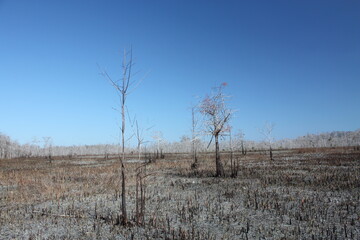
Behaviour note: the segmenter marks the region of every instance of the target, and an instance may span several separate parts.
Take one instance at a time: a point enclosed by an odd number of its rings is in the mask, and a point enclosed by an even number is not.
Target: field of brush
[[[237,166],[237,174],[231,175],[229,153],[221,154],[227,176],[220,178],[214,177],[215,165],[213,154],[199,154],[199,166],[196,171],[191,169],[192,160],[190,155],[182,154],[165,154],[165,158],[146,165],[146,177],[144,181],[145,204],[142,222],[135,221],[136,201],[136,172],[142,163],[134,160],[135,156],[128,156],[129,160],[126,164],[127,178],[127,204],[130,223],[127,227],[119,224],[121,205],[119,163],[115,157],[107,159],[97,156],[83,156],[75,158],[56,158],[51,161],[44,159],[22,159],[0,160],[0,239],[247,239],[360,239],[360,152],[350,148],[345,149],[306,149],[274,152],[274,161],[270,161],[268,156],[259,152],[250,152],[245,155],[234,153],[233,160]]]

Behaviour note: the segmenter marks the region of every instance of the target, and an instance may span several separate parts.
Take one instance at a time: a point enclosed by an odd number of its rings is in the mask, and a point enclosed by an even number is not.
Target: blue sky
[[[275,123],[274,137],[278,139],[295,137],[307,134],[339,130],[355,130],[359,128],[360,116],[360,1],[174,1],[70,1],[0,0],[0,131],[23,143],[31,142],[34,137],[51,136],[57,145],[116,143],[119,132],[117,124],[121,117],[111,108],[117,105],[117,94],[99,74],[98,64],[114,78],[120,77],[122,49],[132,46],[137,74],[135,80],[146,74],[145,81],[128,98],[129,112],[137,118],[142,127],[154,126],[151,131],[162,131],[167,140],[174,141],[189,133],[191,122],[190,105],[196,102],[195,96],[204,96],[223,81],[229,83],[224,92],[232,96],[229,105],[238,111],[231,122],[235,130],[242,129],[247,139],[262,139],[258,131],[266,121]]]

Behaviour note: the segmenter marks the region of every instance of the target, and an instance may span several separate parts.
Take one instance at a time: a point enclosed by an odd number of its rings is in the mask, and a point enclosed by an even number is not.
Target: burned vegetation
[[[196,169],[190,168],[193,161],[192,154],[164,154],[164,158],[148,163],[144,161],[126,161],[128,178],[128,223],[125,227],[121,222],[121,181],[119,177],[120,165],[115,156],[110,156],[105,159],[82,156],[71,158],[54,157],[51,163],[46,159],[37,158],[0,160],[0,239],[7,239],[360,239],[360,151],[350,148],[339,148],[335,149],[302,149],[283,151],[274,151],[274,161],[269,161],[268,156],[260,152],[236,153],[221,153],[224,165],[224,177],[214,177],[216,166],[213,153],[197,153],[198,165]],[[134,156],[127,155],[125,159],[133,159]]]

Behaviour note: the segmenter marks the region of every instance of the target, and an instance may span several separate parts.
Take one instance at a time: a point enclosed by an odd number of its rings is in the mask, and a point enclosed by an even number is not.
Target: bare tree
[[[138,160],[142,159],[141,158],[141,148],[144,143],[145,143],[144,138],[144,129],[140,128],[139,127],[137,119],[135,122],[136,129],[135,130],[135,134],[137,141]],[[150,128],[145,129],[145,131],[149,131],[152,127],[148,127]]]
[[[230,157],[230,164],[231,172],[231,176],[234,177],[237,175],[237,166],[236,168],[235,163],[233,157],[233,141],[232,132],[232,128],[230,125],[229,130],[229,141]]]
[[[195,114],[196,114],[197,106],[192,106],[191,111],[192,117],[192,121],[191,134],[192,132],[191,141],[191,148],[193,159],[193,164],[190,166],[194,169],[196,169],[198,166],[197,151],[196,140],[198,139],[198,135],[197,130],[198,121]]]
[[[244,142],[244,137],[245,135],[242,130],[239,130],[235,135],[235,140],[237,145],[241,147],[241,151],[242,155],[246,155],[246,146],[244,144],[245,140]],[[240,150],[239,148],[238,150]]]
[[[258,131],[264,136],[264,138],[265,144],[268,145],[269,149],[269,154],[270,160],[273,160],[272,145],[274,138],[272,136],[272,132],[275,126],[275,124],[273,123],[266,122],[263,127],[263,128]]]
[[[228,83],[222,83],[219,87],[215,88],[213,93],[202,100],[200,104],[200,111],[205,118],[205,122],[206,131],[211,135],[211,139],[208,146],[209,146],[214,138],[215,140],[215,148],[216,172],[216,176],[224,176],[224,170],[223,165],[220,158],[219,145],[219,137],[229,130],[228,122],[233,113],[233,111],[227,107],[226,102],[226,97],[223,93],[223,89]]]
[[[239,147],[235,148],[235,151],[241,151],[242,156],[245,157],[246,157],[246,149],[244,145],[244,134],[240,129],[233,137],[232,134],[231,128],[229,132],[230,140],[230,150],[231,170],[231,177],[237,177],[239,168],[239,156],[237,155],[235,156],[235,160],[233,154],[234,149],[233,146],[233,142]]]
[[[52,158],[52,138],[50,137],[43,137],[44,149],[44,154],[45,158],[49,158],[48,159],[51,164]]]
[[[109,149],[107,148],[109,148],[108,144],[105,144],[103,150],[104,148],[104,159],[107,160],[109,159]]]
[[[10,137],[9,137],[5,135],[0,132],[0,159],[5,158],[3,159],[10,158],[10,147],[12,143],[11,142]]]
[[[104,78],[106,78],[115,89],[120,99],[121,113],[121,128],[120,126],[121,134],[121,156],[119,153],[119,159],[121,166],[121,206],[122,216],[121,220],[123,225],[127,225],[128,221],[126,205],[126,170],[124,162],[125,160],[125,140],[126,118],[125,116],[126,100],[129,93],[129,87],[134,85],[135,82],[132,79],[132,69],[133,65],[132,48],[128,53],[125,49],[123,54],[122,71],[122,75],[121,79],[117,80],[113,80],[106,71],[102,71],[101,74]]]
[[[162,150],[161,146],[160,146],[163,140],[163,133],[160,131],[155,131],[153,134],[152,138],[156,141],[157,145],[156,155],[156,159],[158,159],[159,158],[159,154],[160,154],[160,158],[162,158],[163,156]]]

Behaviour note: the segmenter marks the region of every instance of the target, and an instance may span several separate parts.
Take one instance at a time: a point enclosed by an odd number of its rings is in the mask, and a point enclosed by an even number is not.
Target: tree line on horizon
[[[49,150],[52,156],[59,156],[104,155],[108,154],[113,155],[118,154],[119,144],[113,144],[80,145],[68,146],[59,146],[33,143],[21,144],[5,134],[0,132],[0,159],[13,158],[45,157],[49,155]],[[273,149],[317,148],[328,147],[337,147],[360,146],[360,129],[353,131],[335,131],[327,133],[314,134],[310,134],[292,139],[283,139],[272,142]],[[158,148],[165,153],[191,153],[192,144],[190,136],[183,135],[178,141],[170,142],[165,139],[160,139],[158,145],[158,141],[153,141],[145,146],[143,152],[152,153],[156,152]],[[241,143],[248,151],[268,149],[266,141],[253,141],[235,137],[232,139],[233,151],[241,151]],[[208,147],[208,142],[198,138],[195,142],[198,152],[213,152],[213,144]],[[230,141],[227,139],[222,142],[221,151],[230,151]],[[126,147],[126,153],[136,153],[136,147]]]

